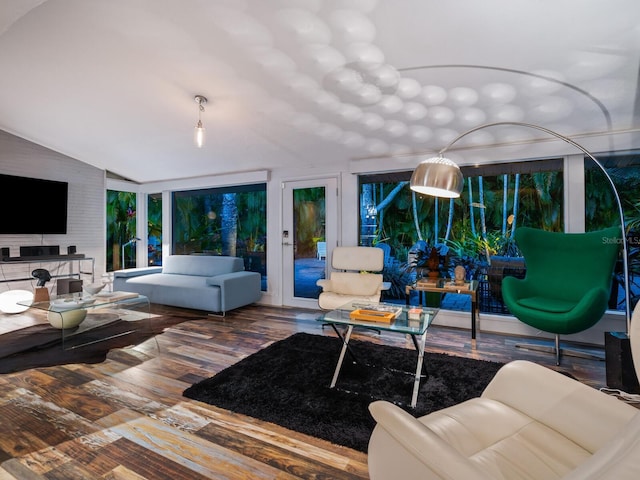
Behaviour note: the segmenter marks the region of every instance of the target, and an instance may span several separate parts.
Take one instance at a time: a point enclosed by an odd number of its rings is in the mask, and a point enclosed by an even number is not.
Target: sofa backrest
[[[171,255],[164,259],[162,273],[169,274],[173,274],[192,275],[208,277],[244,270],[244,263],[242,258],[227,256],[181,255]]]

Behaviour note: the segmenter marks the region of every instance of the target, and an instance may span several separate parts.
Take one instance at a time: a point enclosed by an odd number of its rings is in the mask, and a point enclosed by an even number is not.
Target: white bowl
[[[83,285],[83,290],[89,294],[94,295],[100,292],[105,286],[105,284],[99,283],[95,283],[91,284]]]

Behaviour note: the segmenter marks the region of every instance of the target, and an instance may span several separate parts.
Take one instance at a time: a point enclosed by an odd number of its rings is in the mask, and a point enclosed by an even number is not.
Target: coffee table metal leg
[[[330,388],[334,388],[336,384],[338,377],[346,352],[348,348],[348,344],[352,332],[354,327],[353,325],[349,325],[346,333],[343,339],[343,344],[336,368],[333,377]],[[423,352],[424,350],[424,341],[423,343]]]
[[[414,408],[416,407],[422,369],[424,357],[424,353],[426,341],[427,332],[425,330],[425,333],[421,335],[419,344],[417,364],[413,391],[411,403],[411,407]]]

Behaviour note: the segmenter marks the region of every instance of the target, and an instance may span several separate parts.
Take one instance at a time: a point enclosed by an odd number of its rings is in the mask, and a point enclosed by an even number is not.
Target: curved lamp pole
[[[438,156],[421,162],[413,173],[411,180],[411,189],[423,193],[451,198],[459,197],[463,185],[462,174],[458,166],[450,160],[443,157],[443,154],[462,138],[479,130],[496,126],[520,126],[541,131],[559,139],[577,148],[594,162],[604,174],[613,190],[617,205],[621,223],[623,267],[625,298],[626,331],[629,335],[631,317],[629,279],[628,252],[624,214],[620,197],[612,179],[602,164],[585,148],[569,138],[554,131],[538,125],[521,122],[495,122],[475,127],[457,136],[438,152]]]

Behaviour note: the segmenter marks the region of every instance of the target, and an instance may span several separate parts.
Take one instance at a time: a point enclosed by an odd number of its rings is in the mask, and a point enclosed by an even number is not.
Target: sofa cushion
[[[182,255],[171,255],[164,260],[162,273],[167,274],[192,275],[197,276],[207,277],[244,270],[244,263],[242,259],[237,257],[220,256]]]

